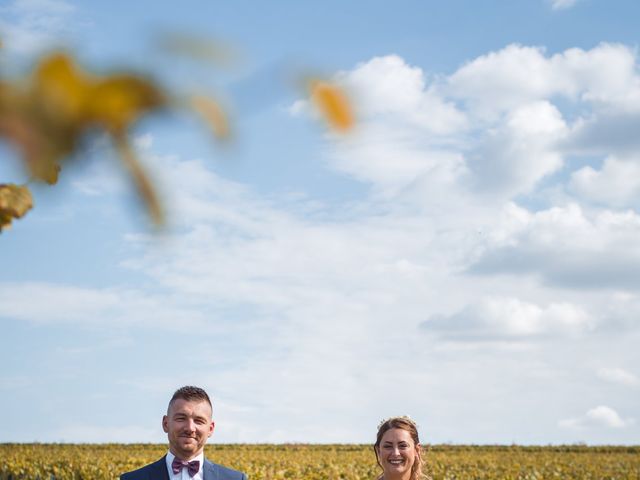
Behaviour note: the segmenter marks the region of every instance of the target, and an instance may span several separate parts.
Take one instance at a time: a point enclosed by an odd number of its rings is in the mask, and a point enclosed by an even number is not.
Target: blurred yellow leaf
[[[57,183],[59,174],[61,168],[54,158],[48,158],[43,156],[37,161],[29,162],[30,172],[32,176],[51,185]]]
[[[140,197],[144,203],[151,218],[155,225],[159,227],[163,226],[165,222],[165,213],[154,186],[145,170],[138,160],[133,149],[127,139],[125,133],[119,133],[114,135],[114,140],[116,148],[124,165],[131,176],[137,191]]]
[[[21,218],[26,212],[32,208],[33,204],[31,193],[27,187],[13,184],[0,184],[0,231],[4,228],[9,227],[13,218]]]
[[[354,119],[349,101],[341,89],[327,82],[315,80],[310,82],[311,95],[314,102],[329,124],[337,130],[345,132],[351,128],[354,123]]]
[[[143,114],[150,110],[158,108],[165,104],[164,96],[158,88],[150,82],[132,75],[114,75],[94,83],[85,107],[88,119],[101,124],[110,131],[120,131],[126,128]]]
[[[193,109],[201,115],[211,128],[215,136],[220,139],[228,139],[230,135],[230,130],[229,123],[225,114],[221,107],[214,100],[202,95],[195,95],[190,98],[190,103]]]
[[[0,82],[0,134],[18,149],[32,177],[50,184],[57,182],[61,162],[75,152],[84,134],[92,128],[101,127],[111,135],[136,186],[154,221],[160,225],[163,220],[160,205],[150,182],[133,154],[124,141],[126,129],[141,116],[166,105],[165,94],[151,81],[134,75],[120,74],[98,77],[84,72],[67,53],[55,53],[42,58],[27,81]],[[12,219],[10,214],[5,212],[2,217],[3,225]]]
[[[45,120],[46,115],[41,113],[42,103],[32,99],[15,86],[4,82],[0,86],[0,135],[10,141],[20,153],[32,177],[51,184],[56,183],[59,169],[58,160],[71,151],[73,140],[67,133],[64,120],[60,117],[56,123]]]
[[[73,61],[68,55],[61,53],[56,53],[42,60],[34,72],[33,83],[33,89],[31,93],[31,100],[37,103],[36,107],[42,110],[40,113],[52,118],[56,118],[58,122],[70,123],[80,121],[84,112],[85,104],[90,88],[90,83],[88,79],[76,66]]]

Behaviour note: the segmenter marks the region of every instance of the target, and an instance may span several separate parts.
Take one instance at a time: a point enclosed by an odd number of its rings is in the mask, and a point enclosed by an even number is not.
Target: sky
[[[8,75],[25,74],[41,54],[64,47],[92,72],[131,70],[149,74],[174,92],[204,92],[220,100],[232,118],[233,142],[217,144],[203,124],[185,111],[142,120],[131,133],[138,153],[157,181],[170,214],[167,230],[156,235],[105,137],[91,138],[79,158],[65,166],[56,187],[33,185],[35,208],[0,236],[0,410],[5,412],[0,442],[165,442],[160,421],[173,390],[188,383],[205,387],[213,399],[216,428],[211,443],[250,442],[372,443],[381,419],[407,414],[417,421],[423,443],[530,444],[639,444],[640,432],[640,92],[637,22],[640,4],[634,0],[499,0],[303,2],[136,1],[4,0],[0,2],[1,68]],[[303,86],[309,75],[329,79],[347,91],[357,117],[354,129],[346,135],[334,133],[319,118]],[[209,64],[169,54],[160,40],[174,33],[210,39],[230,52],[229,64]],[[4,143],[0,148],[0,178],[7,183],[27,180],[19,159]]]

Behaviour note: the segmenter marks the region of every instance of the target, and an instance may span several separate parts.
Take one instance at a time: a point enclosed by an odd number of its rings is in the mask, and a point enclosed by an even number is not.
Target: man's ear
[[[163,432],[168,433],[168,417],[165,415],[164,415],[162,421]]]
[[[213,420],[210,422],[209,431],[209,436],[208,434],[209,438],[213,433],[215,425],[215,422]]]

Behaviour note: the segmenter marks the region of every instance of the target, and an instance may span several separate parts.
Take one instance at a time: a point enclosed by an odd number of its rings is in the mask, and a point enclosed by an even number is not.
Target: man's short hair
[[[175,391],[169,403],[167,413],[174,401],[178,399],[182,399],[188,401],[206,401],[212,409],[212,404],[210,399],[208,395],[204,389],[194,386],[184,386]]]

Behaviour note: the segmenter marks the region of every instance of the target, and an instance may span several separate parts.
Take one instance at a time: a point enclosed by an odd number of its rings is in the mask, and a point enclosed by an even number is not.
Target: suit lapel
[[[209,461],[205,457],[203,468],[203,476],[204,480],[218,480],[218,470],[215,464]]]
[[[169,477],[166,462],[166,456],[164,456],[159,460],[150,466],[152,467],[150,473],[149,480],[169,480]]]

